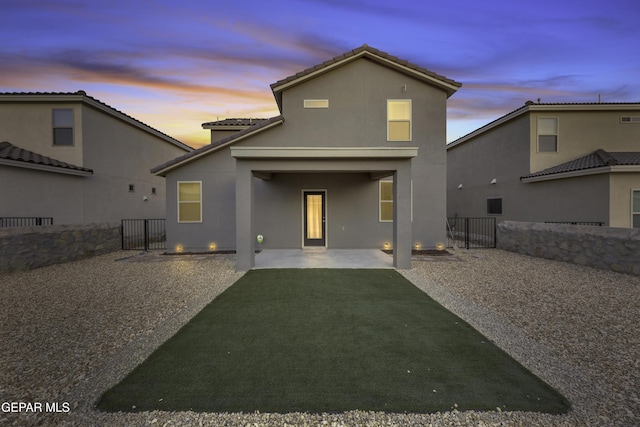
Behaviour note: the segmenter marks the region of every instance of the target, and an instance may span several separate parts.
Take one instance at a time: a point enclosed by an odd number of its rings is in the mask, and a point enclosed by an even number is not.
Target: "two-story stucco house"
[[[542,104],[529,101],[522,107],[449,144],[447,148],[448,172],[448,216],[476,217],[495,216],[499,221],[504,220],[539,222],[598,222],[611,227],[640,227],[640,103],[628,103]]]
[[[237,269],[242,270],[253,268],[257,234],[264,236],[262,248],[383,248],[387,246],[394,248],[394,265],[399,268],[411,268],[411,247],[434,248],[446,242],[446,101],[462,85],[426,69],[365,45],[270,85],[281,115],[266,120],[248,121],[244,119],[208,123],[202,126],[213,131],[211,144],[156,167],[151,171],[167,179],[167,246],[169,251],[201,251],[232,249],[237,250]]]
[[[81,91],[74,93],[0,93],[0,211],[0,217],[52,217],[55,224],[73,224],[99,222],[118,222],[124,218],[161,218],[165,216],[165,187],[163,179],[150,173],[151,167],[192,150],[189,146],[105,104]]]

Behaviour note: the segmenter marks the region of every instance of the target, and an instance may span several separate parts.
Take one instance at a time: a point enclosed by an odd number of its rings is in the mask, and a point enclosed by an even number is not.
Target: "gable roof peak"
[[[449,98],[452,95],[463,85],[460,83],[415,64],[374,48],[366,44],[344,53],[271,84],[271,88],[273,92],[281,112],[282,112],[282,91],[325,73],[333,69],[360,58],[365,57],[386,66],[438,87],[446,91]]]
[[[83,90],[78,90],[75,92],[0,92],[0,102],[9,101],[22,102],[26,101],[31,102],[80,102],[91,106],[112,116],[129,123],[170,143],[186,151],[191,151],[193,148],[161,131],[107,104],[100,100],[89,95]]]

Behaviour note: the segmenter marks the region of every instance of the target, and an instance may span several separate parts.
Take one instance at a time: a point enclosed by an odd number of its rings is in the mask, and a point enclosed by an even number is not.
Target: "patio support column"
[[[393,188],[394,192],[393,214],[394,216],[393,239],[393,258],[394,266],[398,269],[411,269],[412,247],[411,199],[411,160],[401,162],[394,174]]]
[[[236,160],[236,265],[236,271],[246,271],[252,269],[255,264],[254,237],[253,228],[253,176],[249,163],[240,160]]]

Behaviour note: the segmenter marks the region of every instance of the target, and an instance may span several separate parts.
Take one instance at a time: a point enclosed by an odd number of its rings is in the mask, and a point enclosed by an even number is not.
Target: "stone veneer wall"
[[[632,274],[640,275],[640,229],[586,226],[509,221],[505,221],[497,225],[497,248],[512,251],[528,255],[585,265],[597,268]]]
[[[7,272],[37,268],[53,264],[68,262],[119,250],[121,246],[121,234],[120,225],[116,223],[94,223],[96,224],[39,226],[14,228],[0,228],[0,272]]]

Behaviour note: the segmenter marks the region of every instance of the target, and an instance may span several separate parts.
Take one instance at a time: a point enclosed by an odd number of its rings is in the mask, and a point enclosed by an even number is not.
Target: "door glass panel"
[[[310,195],[312,194],[306,196],[307,212],[307,239],[322,239],[322,195]]]

